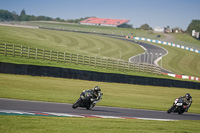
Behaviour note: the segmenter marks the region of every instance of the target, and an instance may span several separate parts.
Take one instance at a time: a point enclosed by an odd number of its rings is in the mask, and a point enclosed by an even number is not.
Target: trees
[[[20,17],[27,15],[26,14],[25,10],[23,9],[20,14]]]
[[[13,17],[12,13],[6,10],[0,10],[0,21],[13,21],[14,20]]]
[[[148,30],[152,30],[152,29],[148,24],[144,24],[140,26],[139,29]]]
[[[196,32],[200,32],[200,20],[192,20],[188,27],[187,28],[187,33],[191,35],[192,34],[192,30],[195,30]]]

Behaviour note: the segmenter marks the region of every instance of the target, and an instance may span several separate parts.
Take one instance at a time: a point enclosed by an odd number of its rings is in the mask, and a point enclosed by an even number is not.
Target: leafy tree
[[[13,17],[12,13],[6,10],[0,10],[0,20],[5,21],[13,21],[14,20]]]
[[[13,20],[18,21],[19,19],[19,15],[14,11],[12,12]]]
[[[192,34],[192,30],[195,30],[196,32],[200,32],[200,20],[192,20],[188,27],[187,28],[187,33],[191,35]]]
[[[152,29],[148,24],[144,24],[140,26],[140,29],[147,30],[152,30]]]
[[[20,20],[23,21],[28,21],[28,17],[29,18],[26,14],[25,10],[23,9],[20,14]]]
[[[23,9],[20,14],[20,17],[23,16],[27,15],[26,14],[25,10]]]

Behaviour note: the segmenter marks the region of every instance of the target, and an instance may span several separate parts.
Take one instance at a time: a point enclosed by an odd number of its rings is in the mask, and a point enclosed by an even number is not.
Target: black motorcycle
[[[88,94],[83,98],[80,97],[72,106],[73,109],[76,109],[77,107],[81,107],[85,108],[89,110],[93,108],[96,104],[98,102],[102,99],[102,97],[103,93],[101,93],[100,99],[98,101],[94,101],[90,100],[92,99],[92,94],[88,93],[90,94]]]
[[[172,106],[168,109],[167,113],[169,114],[173,112],[174,113],[183,114],[185,111],[187,107],[187,105],[182,97],[178,97],[180,98],[175,99],[175,101]]]

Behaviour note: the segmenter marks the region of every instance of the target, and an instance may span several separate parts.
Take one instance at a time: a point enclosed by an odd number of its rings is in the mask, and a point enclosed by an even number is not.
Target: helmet
[[[188,92],[185,96],[186,99],[189,100],[191,96],[190,95]]]
[[[94,92],[98,93],[98,92],[102,91],[101,90],[99,86],[95,86],[93,90],[94,90]]]

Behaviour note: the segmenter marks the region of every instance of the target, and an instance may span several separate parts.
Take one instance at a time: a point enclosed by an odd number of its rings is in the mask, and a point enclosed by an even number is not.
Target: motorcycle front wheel
[[[80,99],[78,99],[72,106],[73,109],[76,109],[79,105],[79,103]]]
[[[174,105],[173,105],[168,109],[167,113],[169,114],[173,111],[174,107]]]

